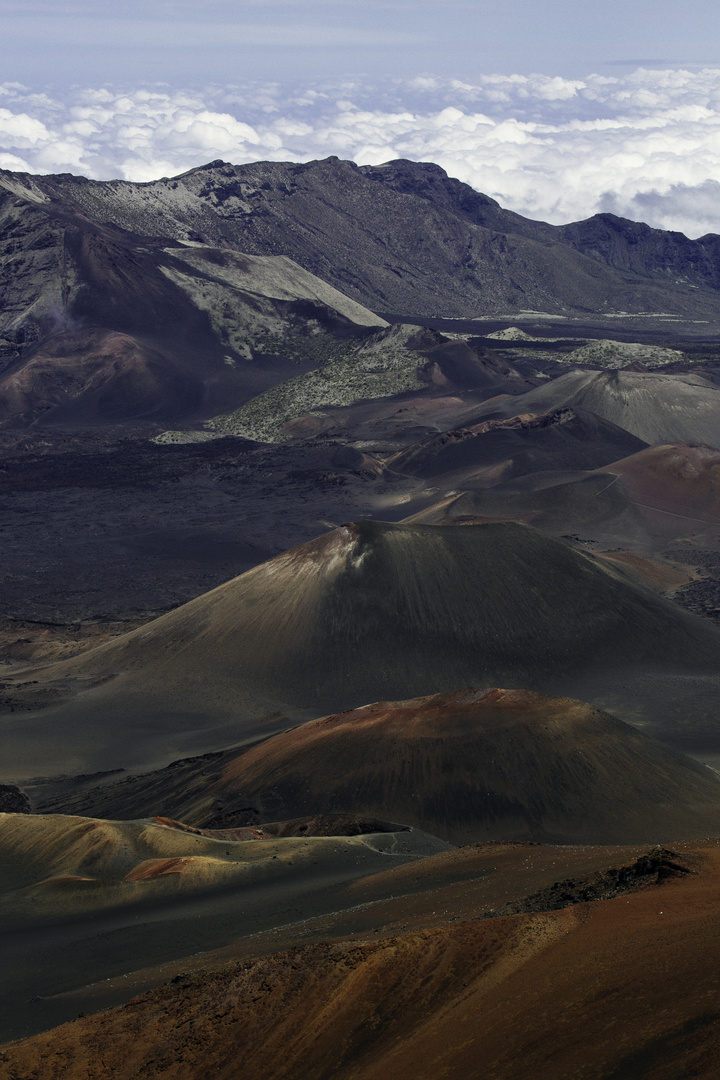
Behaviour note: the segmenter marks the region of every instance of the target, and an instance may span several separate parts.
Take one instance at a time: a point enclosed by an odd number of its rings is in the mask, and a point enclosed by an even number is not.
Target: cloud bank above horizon
[[[720,231],[720,72],[720,67],[695,70],[638,69],[621,76],[592,75],[579,80],[547,75],[487,75],[470,82],[428,75],[373,84],[354,79],[293,87],[256,82],[195,90],[178,90],[159,85],[124,91],[110,87],[76,87],[62,100],[15,83],[0,84],[0,168],[34,173],[69,172],[95,178],[146,181],[177,174],[219,157],[237,164],[258,160],[308,160],[333,154],[367,165],[401,157],[438,163],[449,173],[523,215],[559,224],[607,211],[694,236]]]

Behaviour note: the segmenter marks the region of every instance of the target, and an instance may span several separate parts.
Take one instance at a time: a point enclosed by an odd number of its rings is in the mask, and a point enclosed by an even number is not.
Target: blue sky
[[[439,162],[448,171],[521,213],[560,223],[605,209],[697,235],[720,227],[720,5],[701,0],[598,0],[592,5],[575,0],[480,2],[413,0],[129,0],[122,6],[108,0],[0,0],[0,167],[37,172],[70,171],[100,178],[150,179],[179,172],[219,156],[238,163],[262,158],[304,160],[333,153],[368,164],[400,156]]]
[[[424,72],[467,79],[490,73],[540,73],[579,77],[624,66],[720,64],[720,7],[705,0],[597,0],[591,4],[576,0],[374,0],[149,0],[127,0],[123,5],[107,0],[1,0],[0,52],[3,78],[58,87],[71,82],[163,80],[175,86],[200,86],[210,79],[228,81],[244,78],[309,80],[347,75],[410,76]]]

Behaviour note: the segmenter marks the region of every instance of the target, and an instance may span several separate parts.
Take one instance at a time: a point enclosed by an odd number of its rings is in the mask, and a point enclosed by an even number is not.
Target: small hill
[[[607,546],[630,545],[651,548],[656,546],[658,532],[664,545],[676,529],[657,530],[647,519],[621,481],[615,482],[604,473],[594,471],[580,474],[538,473],[528,479],[536,478],[538,487],[512,491],[510,485],[483,491],[471,490],[455,492],[407,518],[409,523],[446,524],[466,524],[474,522],[507,520],[527,523],[552,535],[563,537],[575,536]],[[684,521],[685,532],[693,523]]]
[[[337,828],[331,819],[316,829],[312,820],[276,823],[260,830],[201,831],[166,819],[115,821],[71,815],[4,814],[0,815],[0,865],[2,872],[0,907],[4,927],[59,920],[66,916],[149,903],[163,904],[183,894],[210,895],[216,888],[241,889],[269,882],[279,888],[293,878],[293,865],[322,865],[325,873],[356,865],[359,854],[391,848],[397,837],[405,855],[430,853],[447,845],[391,823],[369,821]]]
[[[110,422],[128,419],[160,419],[197,411],[203,400],[203,380],[189,372],[182,372],[164,356],[144,346],[132,336],[110,331],[86,330],[59,334],[45,341],[26,362],[14,366],[11,373],[0,379],[0,420],[29,424],[39,421],[58,423],[77,422],[84,418],[92,422]]]
[[[208,834],[163,820],[112,821],[71,815],[44,815],[0,813],[0,945],[3,961],[0,971],[0,1042],[64,1022],[82,1010],[135,996],[131,986],[148,986],[167,979],[167,962],[180,969],[198,953],[208,954],[268,931],[276,949],[276,930],[288,923],[288,908],[306,918],[323,917],[354,904],[346,889],[353,881],[449,849],[447,842],[389,823],[346,821],[339,831],[329,820],[279,823],[264,830],[237,830]]]
[[[391,457],[387,462],[393,471],[426,479],[442,478],[446,485],[489,487],[530,473],[563,470],[589,470],[608,463],[622,447],[633,453],[643,448],[641,440],[614,424],[582,409],[562,407],[546,412],[535,412],[525,407],[533,392],[503,402],[501,407],[507,418],[476,420],[462,427],[444,431]],[[494,412],[498,409],[498,402],[489,402],[485,409]]]
[[[576,370],[568,373],[509,401],[488,402],[478,408],[477,420],[514,416],[526,412],[538,413],[568,408],[589,411],[649,444],[661,444],[679,441],[717,446],[720,441],[720,388],[701,375],[651,372]]]
[[[564,355],[564,362],[604,369],[626,369],[642,371],[684,361],[684,355],[681,351],[663,346],[618,341],[610,339],[592,340]]]
[[[621,477],[624,485],[638,504],[656,520],[670,530],[681,528],[684,521],[696,527],[701,524],[716,525],[720,522],[720,450],[707,446],[678,443],[650,447],[626,458],[600,468],[599,472]]]
[[[262,806],[265,799],[279,815],[291,817],[304,813],[357,813],[389,817],[461,845],[482,840],[517,839],[559,843],[639,843],[713,835],[720,829],[720,777],[609,715],[576,700],[551,698],[527,691],[486,689],[462,691],[402,702],[380,703],[311,722],[256,746],[225,767],[216,790],[227,812],[233,800]]]
[[[444,524],[486,520],[512,520],[525,522],[556,536],[580,533],[581,537],[606,545],[636,545],[650,549],[666,545],[668,540],[707,532],[712,539],[720,522],[720,452],[709,447],[677,443],[646,448],[631,456],[590,472],[568,475],[561,472],[535,473],[484,491],[473,490],[457,491],[407,518],[407,522]]]
[[[397,700],[472,685],[520,686],[557,693],[564,680],[596,674],[602,680],[635,669],[715,673],[720,652],[720,637],[715,629],[637,585],[611,566],[526,526],[510,523],[467,526],[398,525],[369,521],[344,526],[279,556],[150,623],[72,659],[19,675],[5,687],[6,716],[3,725],[7,780],[48,771],[49,761],[63,762],[65,771],[152,765],[272,733],[297,721],[382,699]],[[50,709],[31,718],[26,713],[44,705]],[[18,753],[31,773],[18,771]]]
[[[505,392],[518,393],[529,386],[527,380],[511,363],[500,354],[480,345],[457,339],[440,344],[426,351],[427,362],[420,370],[420,377],[431,385],[447,390],[484,390],[489,397],[491,392],[498,393]]]

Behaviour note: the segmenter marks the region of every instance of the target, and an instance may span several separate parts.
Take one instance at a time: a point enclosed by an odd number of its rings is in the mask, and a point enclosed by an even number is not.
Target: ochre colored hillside
[[[528,839],[559,843],[635,843],[713,835],[720,830],[720,783],[713,772],[601,711],[569,698],[549,698],[532,692],[489,689],[463,691],[403,702],[377,704],[310,722],[260,744],[226,765],[212,792],[228,815],[234,806],[252,804],[260,809],[260,818],[297,816],[302,813],[343,812],[380,816],[411,825],[457,844],[490,839]]]
[[[179,976],[173,983],[116,1009],[3,1048],[0,1067],[2,1079],[31,1076],[36,1080],[82,1080],[104,1074],[119,1080],[212,1076],[215,1080],[235,1080],[239,1070],[250,1080],[384,1080],[391,1076],[428,1080],[481,1076],[495,1080],[576,1080],[580,1077],[640,1077],[657,1080],[716,1076],[720,1049],[720,993],[717,946],[720,935],[720,854],[715,840],[658,854],[656,875],[619,887],[616,897],[582,903],[583,882],[568,884],[563,908],[548,911],[549,894],[530,912],[421,928],[394,936],[316,944],[194,975]],[[630,878],[641,870],[642,858],[625,866]],[[531,862],[533,848],[524,848],[522,858]]]

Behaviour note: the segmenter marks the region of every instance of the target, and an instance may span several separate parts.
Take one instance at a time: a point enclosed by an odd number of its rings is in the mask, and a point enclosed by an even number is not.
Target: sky
[[[0,167],[37,173],[65,171],[101,179],[150,180],[179,173],[219,157],[237,164],[262,159],[303,161],[334,154],[366,165],[398,157],[435,161],[453,175],[526,216],[561,223],[608,211],[695,236],[720,231],[720,5],[711,0],[597,0],[442,0],[124,0],[0,0]]]

